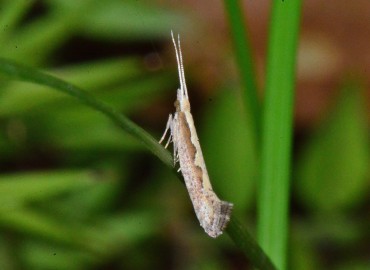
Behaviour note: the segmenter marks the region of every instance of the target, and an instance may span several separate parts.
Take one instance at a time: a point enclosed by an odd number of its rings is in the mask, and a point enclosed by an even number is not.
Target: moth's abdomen
[[[199,220],[200,224],[208,235],[215,238],[222,234],[223,231],[226,227],[230,219],[231,212],[234,204],[225,201],[221,201],[214,192],[204,191],[200,194],[197,194],[196,200],[193,200],[195,198],[192,198],[193,204],[196,214]]]
[[[222,232],[226,227],[226,226],[230,219],[231,213],[233,208],[233,204],[226,201],[221,201],[220,208],[220,212],[217,219],[216,225]]]

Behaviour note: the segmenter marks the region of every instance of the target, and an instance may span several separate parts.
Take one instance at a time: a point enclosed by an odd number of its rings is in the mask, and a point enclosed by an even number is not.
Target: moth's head
[[[177,90],[177,99],[175,102],[176,111],[190,111],[190,103],[185,91],[183,91],[185,90],[180,88],[180,89]]]

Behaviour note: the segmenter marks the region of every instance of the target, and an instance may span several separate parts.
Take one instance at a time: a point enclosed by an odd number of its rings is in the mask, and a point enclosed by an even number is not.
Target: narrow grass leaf
[[[258,234],[259,242],[278,268],[282,270],[286,269],[288,223],[288,217],[290,182],[292,134],[294,90],[295,76],[295,65],[301,7],[301,1],[274,1],[270,28],[269,49],[268,55],[265,99],[263,121],[261,169],[258,199]]]
[[[249,39],[246,30],[246,21],[243,15],[243,9],[242,1],[224,0],[224,3],[228,17],[234,45],[235,49],[236,59],[240,73],[243,89],[242,94],[245,108],[253,122],[254,134],[256,141],[260,136],[261,114],[260,103],[258,99],[258,89],[256,79],[254,63],[252,55],[253,54]]]

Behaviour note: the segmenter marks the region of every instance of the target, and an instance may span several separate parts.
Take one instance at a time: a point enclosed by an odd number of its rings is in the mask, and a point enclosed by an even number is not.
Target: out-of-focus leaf
[[[140,75],[144,75],[147,73],[140,59],[131,57],[129,58],[124,58],[106,59],[69,66],[64,67],[55,71],[56,75],[58,75],[62,78],[80,86],[84,88],[94,90],[121,83]]]
[[[9,240],[6,234],[2,233],[0,237],[0,269],[8,269],[13,270],[11,269],[16,269],[16,264],[18,264],[14,262],[14,256],[15,252],[13,248],[14,247],[11,242],[7,241]]]
[[[101,223],[96,226],[95,230],[89,230],[87,233],[88,237],[96,244],[96,249],[100,252],[112,256],[112,254],[116,254],[136,243],[140,242],[156,233],[163,227],[160,221],[160,215],[155,211],[147,210],[147,211],[131,213],[123,213],[118,216],[112,217],[108,217]]]
[[[0,226],[10,228],[14,231],[17,231],[23,234],[30,235],[48,239],[62,243],[79,247],[89,247],[89,243],[85,243],[84,233],[74,226],[67,226],[55,219],[44,214],[26,209],[13,209],[9,211],[4,211],[0,213]]]
[[[289,255],[290,253],[290,269],[310,270],[315,269],[322,269],[320,263],[318,254],[314,251],[316,250],[314,245],[303,231],[299,227],[298,231],[293,224],[293,226],[289,248],[290,250]]]
[[[140,65],[138,60],[134,59],[121,59],[117,60],[108,60],[91,63],[87,63],[76,66],[71,66],[52,72],[54,74],[83,87],[90,91],[95,90],[108,90],[136,75],[145,73],[143,69]],[[49,103],[59,101],[64,102],[71,99],[65,95],[55,91],[51,91],[48,87],[22,82],[10,82],[5,88],[1,90],[0,97],[0,115],[6,116],[17,113],[22,113]],[[51,105],[55,109],[55,102]]]
[[[190,23],[184,17],[174,10],[168,10],[147,4],[150,2],[136,1],[122,1],[118,0],[104,1],[95,0],[93,4],[81,14],[79,22],[81,32],[100,38],[104,38],[114,40],[120,40],[158,38],[168,37],[170,29],[175,29],[181,27]]]
[[[10,228],[23,234],[31,235],[43,238],[56,243],[67,245],[77,248],[81,248],[84,250],[102,258],[111,256],[116,253],[121,249],[128,248],[135,243],[139,242],[150,236],[161,227],[157,217],[158,213],[147,211],[144,213],[138,213],[124,214],[118,217],[106,217],[103,222],[98,222],[87,224],[62,223],[53,217],[40,212],[32,211],[28,209],[18,209],[20,210],[4,212],[0,214],[0,226]]]
[[[54,147],[66,151],[111,151],[115,152],[125,150],[139,150],[143,149],[142,145],[130,135],[121,132],[110,120],[98,113],[81,105],[74,100],[67,97],[69,101],[61,97],[61,100],[55,101],[33,110],[18,122],[23,122],[28,135],[28,141],[35,143],[42,144],[45,142]],[[167,74],[158,74],[158,76],[145,77],[125,83],[125,85],[128,89],[121,88],[108,91],[98,96],[123,111],[135,109],[149,104],[160,97],[160,93],[169,89],[172,81]]]
[[[349,84],[343,90],[342,94],[331,116],[325,121],[304,150],[298,164],[297,185],[300,200],[309,208],[330,211],[352,206],[365,198],[368,190],[369,150],[369,145],[365,106],[359,85]]]
[[[78,21],[78,16],[82,12],[77,8],[68,13],[60,14],[50,14],[37,19],[37,20],[28,23],[12,35],[11,38],[7,39],[5,43],[0,44],[0,50],[1,48],[0,56],[10,58],[25,63],[38,65],[45,62],[52,51],[56,49],[63,42],[75,31],[74,22]]]
[[[0,72],[14,79],[36,83],[49,86],[56,90],[63,92],[75,98],[86,105],[104,114],[125,131],[135,137],[145,145],[152,152],[167,165],[171,167],[173,166],[171,155],[170,153],[142,128],[135,124],[125,116],[107,104],[95,98],[87,92],[72,84],[47,74],[41,72],[33,68],[18,64],[12,61],[0,58]]]
[[[0,26],[2,27],[2,31],[0,31],[0,44],[3,44],[6,39],[9,38],[15,27],[23,16],[28,10],[31,5],[33,4],[34,0],[27,1],[21,0],[7,0],[5,1],[1,1],[0,18]]]
[[[171,72],[163,72],[159,73],[137,77],[116,88],[112,89],[112,91],[104,93],[98,96],[100,98],[113,106],[122,110],[126,112],[135,109],[141,108],[148,105],[153,103],[153,101],[158,99],[164,92],[169,90],[173,90],[174,81],[178,78]]]
[[[45,208],[51,212],[57,212],[64,220],[68,220],[73,223],[85,221],[89,222],[89,221],[98,217],[104,216],[108,213],[111,212],[119,199],[119,195],[124,191],[127,180],[126,175],[128,171],[128,162],[125,162],[122,158],[118,161],[111,158],[111,160],[103,160],[99,163],[97,173],[104,175],[104,181],[100,181],[99,185],[94,185],[77,192],[72,193],[68,195],[57,199],[45,206],[41,204],[43,208]]]
[[[318,216],[314,220],[303,223],[298,224],[296,230],[301,236],[306,238],[313,242],[318,243],[324,239],[335,241],[338,246],[347,246],[356,245],[360,239],[364,239],[364,236],[367,234],[366,229],[366,224],[361,224],[360,219],[351,217],[346,217],[343,215],[334,214],[331,214]]]
[[[257,162],[256,161],[255,147],[253,139],[253,132],[250,126],[250,123],[242,111],[241,103],[236,94],[231,91],[225,91],[220,95],[209,102],[209,110],[203,122],[202,131],[200,141],[203,147],[205,159],[212,182],[219,193],[224,195],[220,197],[229,200],[235,204],[237,211],[243,212],[250,203],[253,195]]]
[[[290,247],[291,253],[291,269],[328,269],[323,266],[322,260],[323,256],[319,247],[323,247],[323,245],[334,246],[340,250],[342,249],[346,252],[352,250],[356,250],[356,248],[352,249],[352,247],[357,247],[360,241],[365,241],[368,229],[366,224],[364,224],[359,218],[345,217],[341,215],[332,214],[319,216],[313,220],[300,221],[293,223],[292,232],[292,243]],[[344,255],[342,265],[347,259]],[[353,258],[348,259],[352,262],[353,262]],[[349,268],[342,268],[345,269],[352,269],[351,267]]]
[[[27,269],[31,270],[33,269],[38,270],[43,269],[66,270],[71,270],[88,269],[89,264],[93,259],[93,255],[83,251],[77,249],[73,249],[69,248],[67,249],[60,246],[43,243],[32,241],[23,241],[22,245],[20,248],[18,257],[21,261],[27,265]]]
[[[368,258],[360,259],[360,258],[358,259],[352,259],[347,262],[342,264],[336,268],[334,269],[339,270],[368,270],[370,265]]]
[[[78,190],[91,185],[98,184],[98,175],[94,174],[93,171],[86,170],[67,171],[42,172],[22,173],[7,175],[0,175],[0,211],[12,211],[12,209],[30,201],[41,200],[69,191]]]
[[[64,151],[70,151],[74,152],[81,151],[111,151],[115,152],[129,149],[134,150],[143,149],[142,145],[130,135],[125,133],[123,134],[120,129],[115,126],[111,121],[102,115],[96,112],[83,107],[69,109],[67,108],[44,116],[41,114],[33,115],[33,117],[26,117],[30,122],[27,123],[30,128],[29,132],[31,137],[30,141],[42,144],[45,140],[49,144]]]

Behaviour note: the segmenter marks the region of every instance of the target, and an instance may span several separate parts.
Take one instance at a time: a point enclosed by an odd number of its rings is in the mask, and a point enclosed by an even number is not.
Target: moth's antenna
[[[177,46],[173,33],[172,29],[171,31],[171,34],[173,43],[175,48],[176,54],[177,63],[178,67],[178,71],[180,83],[180,87],[182,94],[183,94],[188,98],[185,80],[183,64],[182,59],[181,49],[180,44],[180,40],[178,35],[178,46]]]
[[[184,70],[182,55],[180,40],[180,36],[178,33],[178,42],[179,52],[180,62],[182,78],[183,83],[184,87],[184,93],[187,99],[188,97],[187,88],[186,86]]]

